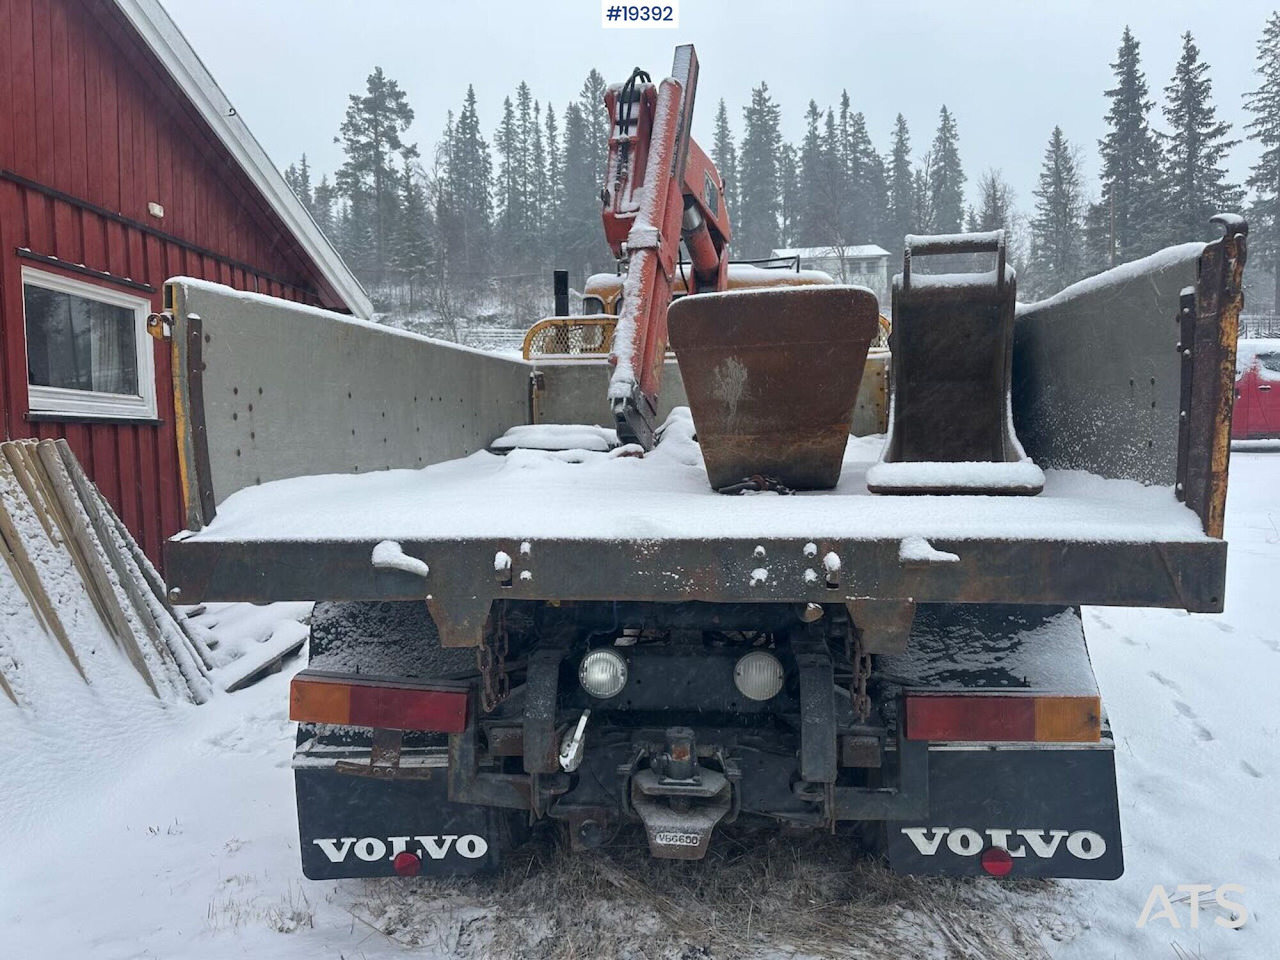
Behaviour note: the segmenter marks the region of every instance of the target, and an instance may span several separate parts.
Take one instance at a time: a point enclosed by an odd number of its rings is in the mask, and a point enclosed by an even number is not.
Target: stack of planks
[[[210,670],[213,662],[208,647],[168,602],[162,579],[115,513],[84,473],[65,440],[0,442],[0,592],[17,590],[30,612],[8,605],[8,614],[34,621],[39,630],[6,629],[6,620],[0,619],[0,693],[21,707],[29,704],[36,681],[32,665],[48,659],[49,649],[36,649],[41,632],[90,687],[112,673],[102,643],[109,640],[157,698],[203,703],[211,696]]]

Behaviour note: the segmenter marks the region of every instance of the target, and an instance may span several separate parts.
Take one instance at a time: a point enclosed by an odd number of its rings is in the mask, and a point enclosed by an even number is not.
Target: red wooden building
[[[159,561],[161,541],[183,526],[168,347],[145,334],[146,315],[160,309],[164,280],[182,274],[369,317],[370,301],[156,0],[0,0],[0,422],[4,438],[64,438],[152,559]]]

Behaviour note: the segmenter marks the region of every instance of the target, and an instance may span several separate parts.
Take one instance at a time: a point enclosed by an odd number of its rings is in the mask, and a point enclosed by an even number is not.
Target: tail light
[[[468,692],[466,686],[460,684],[418,683],[413,681],[354,676],[306,670],[293,677],[290,693],[290,719],[294,721],[398,730],[461,733],[466,727]]]
[[[1101,737],[1101,704],[1098,696],[1039,696],[1031,694],[956,694],[908,693],[905,699],[906,737],[911,740],[955,741],[1098,742]]]

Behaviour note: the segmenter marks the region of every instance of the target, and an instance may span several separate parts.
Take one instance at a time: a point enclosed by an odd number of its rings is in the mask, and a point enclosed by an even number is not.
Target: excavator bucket
[[[1010,392],[1016,293],[1016,272],[1007,264],[1004,232],[905,238],[903,273],[895,279],[893,292],[892,397],[890,428],[881,460],[867,472],[868,490],[882,494],[946,494],[1035,495],[1043,489],[1045,475],[1026,455],[1014,432]],[[988,273],[919,274],[912,271],[912,257],[995,254],[995,269]]]
[[[878,303],[873,294],[862,288],[831,285],[704,294],[681,298],[671,305],[668,315],[669,340],[675,350],[711,486],[720,491],[759,477],[765,488],[826,489],[837,485],[869,344],[878,330]]]

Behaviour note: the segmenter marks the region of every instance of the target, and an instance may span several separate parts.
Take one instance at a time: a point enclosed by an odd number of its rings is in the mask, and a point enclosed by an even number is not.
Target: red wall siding
[[[19,247],[154,286],[153,309],[159,311],[162,285],[169,276],[189,275],[299,300],[341,308],[313,264],[108,0],[0,0],[0,409],[5,437],[65,438],[92,477],[153,560],[159,561],[162,540],[182,527],[169,350],[154,343],[160,425],[29,421],[21,269],[24,262],[43,270],[59,270],[19,258]],[[11,174],[176,237],[179,243],[4,177]],[[149,201],[164,205],[164,219],[149,217]]]

